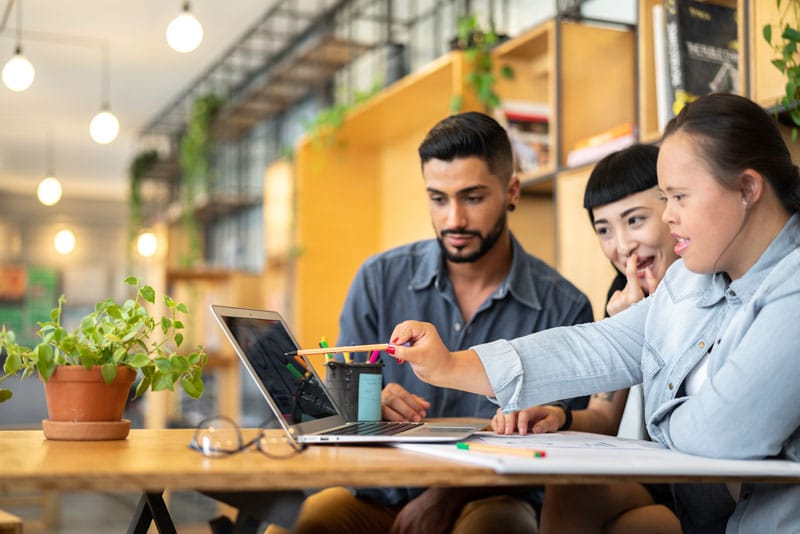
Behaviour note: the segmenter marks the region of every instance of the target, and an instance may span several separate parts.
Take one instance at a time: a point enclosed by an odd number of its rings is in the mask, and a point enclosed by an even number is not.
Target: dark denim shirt
[[[479,308],[470,321],[465,324],[446,270],[442,253],[436,240],[421,241],[399,247],[369,258],[360,268],[350,288],[340,318],[338,346],[388,341],[395,326],[402,321],[412,319],[434,323],[446,346],[452,351],[466,349],[474,345],[496,339],[509,339],[552,327],[589,322],[593,319],[591,306],[586,296],[552,268],[524,251],[515,238],[511,236],[513,257],[510,271],[498,288]],[[421,382],[414,374],[410,366],[399,364],[392,357],[384,357],[384,385],[393,382],[430,401],[427,417],[492,417],[498,408],[486,396],[437,387]],[[387,490],[360,490],[358,495],[389,504],[404,504],[419,491]],[[569,401],[575,409],[586,407],[588,396]]]
[[[464,350],[474,345],[497,339],[508,339],[557,326],[589,322],[594,318],[588,298],[553,269],[540,260],[526,253],[512,235],[513,256],[510,272],[494,293],[481,305],[470,321],[465,324],[444,265],[444,260],[437,240],[420,241],[396,248],[369,258],[360,268],[350,288],[340,319],[339,345],[347,345],[388,341],[395,326],[402,321],[411,319],[430,322],[435,325],[444,343],[451,351]],[[408,365],[398,364],[394,358],[384,357],[384,385],[393,382],[431,402],[427,417],[492,417],[498,407],[485,396],[433,386],[419,380]]]

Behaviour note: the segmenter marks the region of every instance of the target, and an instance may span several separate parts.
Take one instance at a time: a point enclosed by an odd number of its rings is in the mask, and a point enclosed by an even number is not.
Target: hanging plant
[[[776,53],[776,57],[771,62],[781,73],[785,80],[785,89],[784,94],[780,99],[779,104],[788,115],[792,126],[791,137],[792,142],[797,142],[800,123],[800,110],[798,104],[800,100],[800,63],[798,59],[798,44],[800,44],[800,1],[796,0],[785,1],[781,10],[782,0],[776,0],[779,17],[777,24],[766,24],[762,29],[763,37]],[[777,33],[780,30],[780,37],[773,42],[773,33]]]
[[[344,124],[346,114],[352,109],[368,100],[383,88],[383,82],[377,79],[367,91],[355,91],[352,100],[347,103],[336,103],[319,111],[313,121],[307,122],[305,128],[314,146],[318,148],[329,148],[341,143],[338,137],[338,132]]]
[[[213,141],[210,135],[210,128],[212,121],[222,102],[219,97],[213,94],[209,94],[197,98],[192,105],[185,132],[180,141],[178,158],[181,171],[181,189],[182,223],[188,244],[188,251],[180,258],[181,267],[192,267],[201,257],[201,241],[199,224],[195,216],[194,206],[195,200],[199,195],[207,193],[210,180],[210,160],[213,148]]]
[[[459,17],[456,40],[451,41],[451,48],[463,50],[466,58],[472,67],[466,77],[466,81],[473,89],[478,99],[483,105],[487,112],[499,106],[501,100],[495,89],[496,78],[493,58],[491,52],[494,47],[502,41],[496,32],[492,24],[487,31],[481,28],[475,14]],[[455,113],[461,111],[463,104],[463,95],[455,95],[451,102],[451,112]],[[499,72],[501,77],[508,79],[513,79],[513,69],[507,65],[501,65]]]
[[[129,243],[132,243],[138,233],[141,229],[143,224],[142,215],[141,183],[144,178],[153,167],[158,160],[158,153],[154,150],[147,150],[139,153],[130,164],[129,169],[129,180],[130,184],[129,197]]]

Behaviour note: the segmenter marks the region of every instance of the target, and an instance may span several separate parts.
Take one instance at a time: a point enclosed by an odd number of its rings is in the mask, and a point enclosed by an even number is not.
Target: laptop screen
[[[252,369],[276,405],[287,424],[292,425],[316,420],[338,414],[336,408],[320,384],[317,376],[311,369],[306,360],[299,356],[285,355],[298,347],[280,319],[271,319],[222,315],[221,318],[246,357]]]

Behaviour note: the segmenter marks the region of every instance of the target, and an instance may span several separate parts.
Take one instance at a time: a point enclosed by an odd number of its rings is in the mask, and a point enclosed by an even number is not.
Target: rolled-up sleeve
[[[495,394],[491,399],[499,404],[506,411],[512,411],[521,409],[519,402],[523,381],[523,369],[519,356],[511,343],[506,340],[499,340],[472,348],[476,351],[487,374]]]
[[[640,358],[641,354],[643,323],[647,314],[648,304],[643,302],[614,317],[599,322],[551,329],[511,340],[502,340],[473,347],[483,365],[494,392],[496,402],[507,412],[560,399],[619,389],[641,382]]]

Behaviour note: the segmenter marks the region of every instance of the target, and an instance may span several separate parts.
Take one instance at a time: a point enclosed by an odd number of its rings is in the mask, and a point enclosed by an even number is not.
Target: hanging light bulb
[[[42,204],[46,206],[53,206],[59,202],[62,196],[62,188],[59,180],[55,177],[54,168],[53,132],[50,132],[47,137],[47,172],[46,176],[39,184],[37,188],[37,197]]]
[[[98,144],[108,144],[115,140],[119,133],[120,125],[118,119],[110,110],[109,103],[110,83],[109,62],[110,64],[108,45],[103,47],[103,65],[101,85],[102,98],[104,103],[100,110],[92,119],[89,126],[90,137]]]
[[[54,239],[54,247],[59,254],[66,255],[72,252],[74,249],[76,242],[75,236],[73,232],[65,228],[57,233]]]
[[[166,31],[166,38],[170,47],[176,51],[182,53],[187,53],[196,49],[201,43],[203,36],[203,28],[199,21],[191,14],[189,2],[188,1],[183,4],[183,12],[170,22]]]
[[[34,80],[35,76],[35,69],[31,63],[22,53],[22,2],[15,3],[17,11],[16,45],[15,54],[5,65],[2,71],[2,78],[5,85],[11,90],[17,92],[23,91],[30,87]]]
[[[158,241],[156,236],[154,233],[145,231],[139,234],[137,241],[137,249],[140,255],[144,257],[150,257],[154,255],[158,247]]]
[[[99,144],[108,144],[115,140],[119,132],[119,122],[115,115],[105,107],[92,118],[89,128],[91,138]]]
[[[58,179],[53,176],[46,176],[39,184],[37,188],[37,197],[42,204],[46,206],[52,206],[58,203],[62,196],[62,188]]]
[[[7,88],[13,91],[18,92],[24,91],[32,85],[35,75],[35,69],[28,59],[22,54],[21,47],[18,46],[14,56],[5,65],[2,71],[2,79]]]

